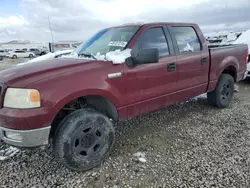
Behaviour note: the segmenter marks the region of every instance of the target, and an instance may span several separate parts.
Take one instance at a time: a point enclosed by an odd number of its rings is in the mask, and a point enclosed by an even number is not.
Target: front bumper
[[[0,139],[4,141],[6,143],[10,145],[21,147],[35,147],[45,145],[49,144],[48,143],[49,135],[51,127],[49,126],[38,129],[26,130],[17,130],[0,127]],[[13,135],[11,138],[7,136],[11,133],[12,134],[18,135],[18,137],[14,138],[13,139]]]
[[[51,127],[50,126],[53,119],[53,113],[48,109],[51,109],[46,107],[42,108],[30,109],[13,109],[3,107],[5,108],[0,109],[0,139],[7,143],[7,144],[22,147],[34,147],[44,145],[48,143],[50,131]]]

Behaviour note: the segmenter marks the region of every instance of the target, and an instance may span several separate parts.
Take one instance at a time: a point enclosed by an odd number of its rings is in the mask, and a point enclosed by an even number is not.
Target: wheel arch
[[[236,82],[237,78],[237,70],[235,66],[231,65],[228,65],[230,66],[225,67],[221,73],[222,74],[228,74],[232,76],[233,77],[235,82]]]
[[[227,74],[231,75],[234,79],[235,83],[237,79],[237,73],[239,69],[239,62],[235,57],[231,56],[230,56],[226,58],[221,62],[219,70],[219,73],[217,74],[218,80],[219,78],[222,74]]]
[[[114,121],[118,121],[119,117],[118,111],[116,106],[110,99],[106,97],[101,95],[90,94],[87,94],[83,95],[77,95],[72,98],[73,97],[67,97],[67,98],[60,101],[55,107],[54,117],[51,123],[50,139],[54,137],[53,136],[59,124],[65,116],[72,112],[67,113],[64,109],[66,107],[70,104],[70,105],[80,101],[79,100],[83,101],[87,105],[84,107],[88,108],[92,108],[106,115],[106,116]]]

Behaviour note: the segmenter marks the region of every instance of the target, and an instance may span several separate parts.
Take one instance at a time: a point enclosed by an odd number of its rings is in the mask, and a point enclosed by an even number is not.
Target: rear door
[[[142,113],[151,111],[162,107],[166,105],[169,101],[167,98],[169,93],[176,91],[177,74],[175,65],[176,59],[173,50],[173,46],[168,32],[165,27],[161,26],[153,27],[147,26],[149,27],[145,27],[143,32],[137,40],[134,48],[139,48],[139,50],[145,48],[158,48],[160,57],[158,63],[144,64],[137,65],[133,67],[128,67],[125,74],[127,92],[126,94],[128,109],[128,117],[137,115]]]
[[[198,36],[194,27],[192,26],[175,26],[177,25],[168,27],[170,31],[175,47],[177,58],[177,70],[178,76],[177,83],[179,87],[179,96],[178,100],[183,100],[187,98],[195,96],[206,92],[208,82],[209,64],[209,55],[207,49],[204,49],[202,43],[203,42]]]

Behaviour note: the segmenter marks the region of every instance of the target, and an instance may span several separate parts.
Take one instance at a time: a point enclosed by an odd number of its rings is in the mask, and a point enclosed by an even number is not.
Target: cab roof
[[[134,26],[139,26],[139,27],[143,26],[147,26],[162,25],[176,25],[181,26],[179,25],[184,26],[194,26],[198,25],[194,23],[190,23],[176,22],[153,22],[145,23],[139,22],[137,23],[127,23],[120,25],[112,27],[111,28],[119,27]]]

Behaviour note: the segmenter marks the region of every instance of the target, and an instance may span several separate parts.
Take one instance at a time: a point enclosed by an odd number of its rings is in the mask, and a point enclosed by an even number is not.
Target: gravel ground
[[[22,63],[30,60],[30,58],[23,58],[13,59],[9,58],[5,58],[1,61],[0,62],[0,71],[11,67],[19,63]]]
[[[94,187],[111,187],[115,188],[126,187],[228,187],[250,187],[250,108],[250,82],[243,82],[239,84],[240,92],[236,94],[234,100],[229,108],[221,110],[210,107],[207,103],[206,99],[202,98],[197,100],[192,99],[184,103],[171,106],[165,109],[156,111],[125,122],[118,123],[116,126],[117,136],[117,142],[111,155],[102,165],[90,171],[83,173],[73,172],[60,165],[54,158],[49,147],[43,147],[32,150],[21,150],[15,155],[7,159],[0,162],[0,187]],[[0,146],[1,151],[10,147],[2,143]],[[134,154],[140,152],[141,158],[135,157]]]

